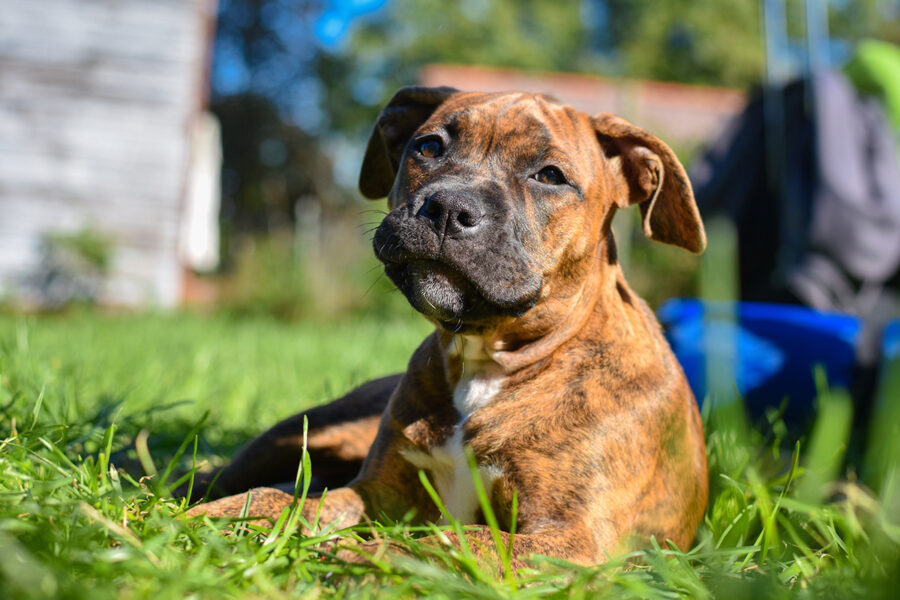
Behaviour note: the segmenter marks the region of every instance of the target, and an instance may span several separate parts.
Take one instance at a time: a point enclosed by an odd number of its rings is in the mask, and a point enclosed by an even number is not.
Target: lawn
[[[877,492],[857,482],[841,468],[845,444],[847,400],[842,392],[822,390],[818,423],[798,446],[785,442],[777,416],[761,428],[748,427],[736,402],[708,403],[704,415],[708,440],[712,497],[694,548],[672,549],[659,539],[650,550],[587,569],[535,556],[532,569],[502,576],[477,564],[463,551],[422,547],[415,539],[429,530],[400,523],[377,525],[375,535],[394,538],[418,557],[353,567],[333,559],[318,540],[242,526],[226,533],[218,523],[178,518],[184,507],[165,493],[169,485],[194,464],[222,462],[245,440],[281,418],[328,399],[372,377],[401,369],[428,327],[417,317],[286,324],[269,319],[189,315],[104,316],[88,312],[56,317],[0,316],[0,598],[364,597],[371,595],[462,597],[580,597],[604,594],[628,597],[869,597],[896,593],[900,547],[900,496],[895,491],[894,430],[869,442],[869,457],[878,456]],[[345,541],[367,532],[360,530],[339,533]],[[285,515],[289,531],[297,526],[293,515]]]

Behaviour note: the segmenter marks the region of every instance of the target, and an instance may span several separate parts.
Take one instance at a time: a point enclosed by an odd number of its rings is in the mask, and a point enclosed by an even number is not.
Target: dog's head
[[[504,321],[534,312],[539,301],[548,297],[576,297],[601,260],[616,261],[608,242],[614,209],[639,204],[645,233],[652,239],[700,253],[705,246],[705,235],[685,171],[671,150],[657,138],[615,116],[603,114],[592,117],[538,95],[523,93],[464,93],[451,88],[410,87],[399,90],[380,114],[369,141],[360,176],[360,189],[367,198],[388,197],[390,210],[372,240],[376,255],[384,263],[386,273],[416,309],[449,331],[480,334]]]

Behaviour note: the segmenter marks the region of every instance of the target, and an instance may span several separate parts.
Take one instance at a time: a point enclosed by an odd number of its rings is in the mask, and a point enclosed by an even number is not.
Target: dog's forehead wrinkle
[[[541,133],[543,138],[550,139],[550,128],[547,122],[547,116],[534,110],[532,102],[507,102],[498,109],[496,105],[500,100],[496,99],[454,110],[446,114],[436,114],[422,129],[429,130],[436,127],[441,127],[449,132],[470,133],[477,134],[478,139],[483,139],[486,135],[498,132],[502,134],[516,134],[524,139],[533,138],[536,133]]]
[[[508,93],[491,94],[485,95],[482,100],[477,106],[502,114],[507,114],[513,109],[523,104],[531,101],[532,95],[526,92],[506,92]]]
[[[571,141],[572,135],[570,135],[580,128],[580,124],[584,122],[587,117],[585,114],[578,111],[571,106],[547,101],[541,96],[536,104],[539,111],[547,120],[551,121],[557,130],[565,131],[567,139]]]

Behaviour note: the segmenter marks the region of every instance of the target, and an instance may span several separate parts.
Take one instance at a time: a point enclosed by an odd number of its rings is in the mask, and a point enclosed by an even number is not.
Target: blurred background
[[[764,89],[775,89],[822,69],[846,70],[869,40],[900,41],[900,5],[882,0],[676,0],[668,2],[612,0],[466,0],[454,3],[431,0],[8,0],[0,19],[0,296],[7,304],[52,310],[79,301],[114,307],[204,306],[238,312],[261,312],[285,319],[332,317],[361,309],[390,310],[396,302],[370,256],[369,233],[384,205],[364,202],[354,189],[362,148],[378,109],[399,86],[420,83],[482,90],[519,89],[550,93],[584,111],[614,111],[665,139],[693,171],[706,218],[719,213],[739,221],[744,208],[734,194],[708,190],[711,179],[729,179],[716,159],[702,160],[705,151]],[[621,216],[617,225],[631,282],[655,306],[667,297],[698,295],[697,260],[670,249],[651,247]],[[894,126],[900,119],[900,83],[865,65],[853,82],[860,91],[885,103]],[[772,104],[751,127],[781,126],[798,118],[793,97]],[[786,165],[785,143],[760,142],[769,152],[768,196],[782,196],[786,185],[771,159]],[[775,256],[741,267],[757,280],[784,266]],[[775,232],[777,223],[752,223]]]
[[[634,213],[618,214],[615,225],[623,264],[632,286],[656,308],[671,297],[777,302],[856,316],[841,345],[844,387],[866,384],[870,396],[875,366],[900,345],[884,338],[885,324],[898,315],[900,244],[900,164],[897,157],[900,94],[900,2],[889,0],[459,0],[7,0],[0,15],[0,302],[7,310],[56,311],[87,304],[107,309],[184,308],[287,320],[339,320],[359,313],[376,317],[410,310],[381,273],[368,244],[385,204],[364,202],[354,188],[365,141],[379,109],[398,87],[417,83],[483,90],[521,89],[548,93],[587,112],[614,111],[667,141],[688,167],[710,236],[710,250],[702,259],[644,241]],[[702,332],[677,327],[690,321],[690,306],[660,312],[683,363],[692,351],[706,361],[713,346],[689,347]],[[762,354],[763,375],[725,369],[725,386],[768,378],[765,344],[748,338]],[[861,365],[871,372],[860,379],[849,372]],[[804,362],[808,389],[814,383]]]

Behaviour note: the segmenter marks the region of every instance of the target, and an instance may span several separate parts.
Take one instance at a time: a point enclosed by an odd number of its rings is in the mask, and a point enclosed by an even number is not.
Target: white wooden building
[[[218,182],[216,129],[205,115],[209,55],[214,32],[215,0],[4,0],[0,12],[0,297],[26,294],[28,278],[41,268],[41,243],[50,233],[92,231],[111,241],[111,269],[98,290],[98,299],[106,304],[173,306],[181,300],[190,267],[208,267],[216,263]],[[198,248],[197,228],[205,238],[205,248]]]

